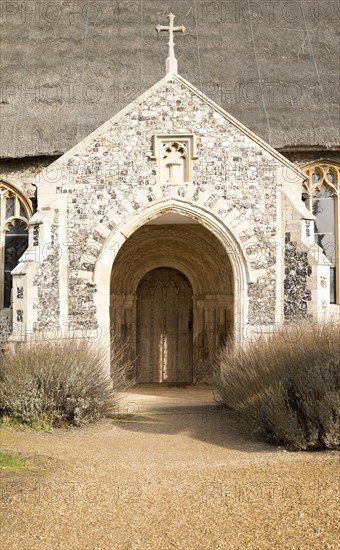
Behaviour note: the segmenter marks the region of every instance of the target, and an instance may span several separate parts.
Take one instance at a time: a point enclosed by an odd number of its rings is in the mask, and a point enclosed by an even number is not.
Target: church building
[[[184,26],[174,26],[174,16],[170,13],[167,26],[156,26],[161,41],[165,32],[169,35],[169,50],[165,76],[85,138],[37,173],[27,187],[8,175],[0,180],[1,224],[0,230],[1,260],[0,312],[2,347],[41,339],[84,338],[108,349],[120,342],[125,343],[129,360],[134,362],[139,383],[191,384],[211,381],[213,360],[219,348],[225,343],[242,342],[270,333],[278,326],[299,319],[320,322],[339,318],[340,277],[339,256],[339,196],[340,160],[333,153],[304,163],[292,160],[248,128],[207,95],[179,74],[174,51],[174,34],[185,32]]]

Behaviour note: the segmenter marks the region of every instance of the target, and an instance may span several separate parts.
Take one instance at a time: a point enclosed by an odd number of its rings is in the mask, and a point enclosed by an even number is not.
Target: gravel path
[[[3,550],[61,550],[169,549],[288,550],[336,549],[337,477],[339,473],[336,453],[291,453],[256,442],[234,416],[215,407],[209,389],[167,389],[160,392],[150,388],[129,395],[114,421],[106,420],[83,429],[55,430],[51,433],[2,427],[1,438],[2,448],[20,453],[31,460],[39,469],[17,474],[2,473],[1,517],[2,521],[0,544]]]

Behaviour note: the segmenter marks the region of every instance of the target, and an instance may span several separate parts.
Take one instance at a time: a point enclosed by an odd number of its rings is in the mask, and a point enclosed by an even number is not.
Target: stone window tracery
[[[187,159],[188,161],[187,147],[182,143],[175,142],[171,142],[163,145],[163,168],[165,168],[166,176],[166,183],[179,183],[187,181],[186,173],[187,171]]]
[[[11,271],[15,268],[21,256],[28,246],[28,225],[31,214],[31,209],[27,200],[11,185],[4,182],[0,182],[0,282],[0,309],[10,307],[11,303],[12,279]]]
[[[340,163],[321,161],[302,167],[307,176],[307,180],[304,182],[303,199],[307,207],[315,215],[314,228],[315,241],[322,249],[331,264],[330,271],[330,303],[339,303],[340,293],[340,275],[339,256],[340,238],[339,234],[340,228],[339,197],[340,167]]]
[[[197,159],[196,150],[196,140],[194,134],[179,134],[175,135],[167,134],[157,134],[154,136],[153,149],[153,155],[149,157],[157,161],[157,168],[156,172],[158,182],[166,186],[186,184],[192,182],[193,172],[193,161]]]

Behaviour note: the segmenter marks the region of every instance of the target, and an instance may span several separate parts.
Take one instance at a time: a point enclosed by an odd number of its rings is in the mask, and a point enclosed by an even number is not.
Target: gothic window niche
[[[14,186],[2,181],[0,183],[0,308],[7,308],[11,306],[12,277],[11,272],[16,266],[21,256],[25,251],[28,245],[28,225],[31,214],[31,209],[29,203]]]
[[[154,154],[150,157],[157,161],[157,179],[158,183],[171,185],[191,183],[193,176],[193,160],[198,158],[196,154],[196,143],[194,134],[156,134],[154,137],[153,150]]]
[[[314,229],[315,241],[323,250],[331,265],[330,270],[330,302],[340,304],[340,298],[340,220],[339,188],[340,178],[340,163],[320,160],[321,161],[304,166],[303,170],[308,177],[304,183],[303,195],[303,199],[307,207],[315,216]]]

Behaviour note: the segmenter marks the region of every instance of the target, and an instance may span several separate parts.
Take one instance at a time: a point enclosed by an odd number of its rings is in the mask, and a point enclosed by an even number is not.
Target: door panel
[[[192,378],[192,289],[184,275],[172,268],[158,268],[147,274],[141,281],[137,290],[137,374],[140,383],[191,384]]]

